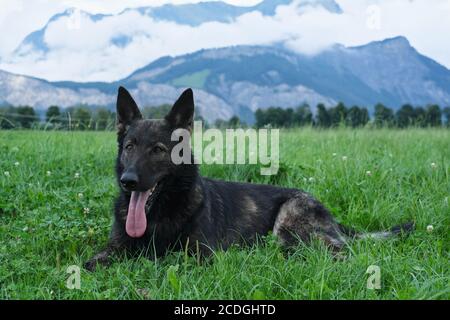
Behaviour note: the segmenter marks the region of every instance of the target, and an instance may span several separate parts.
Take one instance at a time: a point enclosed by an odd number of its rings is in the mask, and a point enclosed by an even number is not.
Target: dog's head
[[[161,188],[166,178],[176,173],[177,166],[171,159],[172,149],[180,141],[171,141],[172,133],[177,129],[185,129],[192,132],[194,106],[193,93],[191,89],[185,90],[174,104],[172,108],[165,118],[157,120],[151,119],[143,119],[138,107],[128,91],[121,86],[118,91],[117,106],[117,123],[119,148],[117,168],[120,187],[126,192],[132,193],[127,217],[126,230],[131,237],[141,237],[145,231],[146,226],[145,207],[149,199],[155,196]]]

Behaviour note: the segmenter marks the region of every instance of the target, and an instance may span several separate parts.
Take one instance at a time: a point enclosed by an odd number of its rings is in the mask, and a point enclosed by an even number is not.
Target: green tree
[[[241,121],[238,116],[234,115],[236,116],[232,116],[228,121],[229,128],[236,128],[241,126]]]
[[[315,124],[316,122],[317,126],[326,128],[331,126],[331,120],[330,115],[324,104],[321,104],[321,103],[317,105],[317,112]]]
[[[93,125],[91,124],[93,123],[92,114],[87,105],[79,105],[79,106],[71,107],[67,109],[69,123],[71,129],[80,130],[85,130],[92,129]]]
[[[374,122],[377,127],[392,127],[394,123],[394,116],[393,111],[389,108],[380,103],[379,103],[375,106],[374,121]]]
[[[226,128],[227,122],[226,120],[222,119],[216,119],[214,123],[214,127],[219,128]]]
[[[255,112],[256,124],[257,127],[262,127],[267,125],[271,125],[273,127],[290,127],[293,122],[293,116],[294,112],[292,108],[285,109],[278,107],[270,107],[264,110],[260,109]]]
[[[360,109],[360,122],[361,126],[364,126],[369,122],[370,118],[369,113],[367,108],[363,107],[361,108]]]
[[[420,107],[416,107],[414,110],[414,126],[421,127],[425,127],[427,126],[426,119],[426,112],[424,108]]]
[[[429,126],[434,127],[438,127],[442,125],[442,114],[439,106],[434,104],[432,105],[428,105],[425,112],[425,117],[426,125]]]
[[[405,128],[414,124],[415,120],[415,115],[414,108],[409,104],[404,104],[396,113],[395,118],[397,126],[401,128]]]
[[[267,123],[266,115],[265,111],[261,109],[257,109],[255,113],[255,125],[257,128],[261,128],[265,126]]]
[[[346,123],[345,122],[347,115],[347,111],[348,113],[346,106],[341,102],[339,102],[338,105],[333,108],[330,109],[329,112],[331,120],[331,125],[334,126],[338,126],[342,123]]]
[[[16,121],[19,126],[23,128],[31,128],[33,124],[34,123],[38,122],[39,119],[35,112],[35,111],[32,107],[28,106],[20,106],[15,109],[15,110],[17,114],[16,117]]]
[[[446,122],[445,122],[448,128],[449,126],[450,128],[450,105],[449,107],[445,107],[442,112],[446,120]]]
[[[17,126],[15,122],[15,116],[16,112],[14,107],[6,105],[0,107],[0,129],[11,129]]]
[[[285,109],[280,108],[283,115],[283,122],[279,125],[282,127],[290,127],[294,126],[294,110],[293,108],[289,108]]]
[[[245,124],[245,123],[241,121],[239,117],[235,115],[228,120],[218,119],[215,122],[215,127],[220,128],[226,129],[231,128],[238,128],[246,125]]]
[[[357,106],[352,106],[348,111],[346,117],[346,125],[354,128],[359,127],[365,126],[369,120],[369,117],[368,112],[366,108],[360,108]]]
[[[100,108],[95,111],[94,119],[95,123],[95,130],[103,130],[110,129],[114,128],[115,120],[111,111],[105,108]]]
[[[60,118],[61,116],[60,108],[57,106],[53,105],[48,108],[46,112],[46,122],[54,125],[62,122]]]
[[[306,103],[304,103],[295,110],[294,115],[293,125],[303,126],[312,125],[313,123],[313,115],[310,106]]]
[[[172,107],[171,105],[167,104],[162,104],[164,105],[156,106],[147,106],[143,108],[142,113],[143,117],[147,119],[162,119],[168,114]]]
[[[270,107],[264,111],[266,114],[266,119],[267,123],[265,124],[269,124],[273,127],[279,127],[282,122],[283,124],[284,118],[284,113],[282,109],[280,108]]]

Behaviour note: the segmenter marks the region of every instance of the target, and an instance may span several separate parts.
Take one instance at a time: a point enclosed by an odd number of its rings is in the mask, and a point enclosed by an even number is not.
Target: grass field
[[[195,258],[174,252],[163,259],[152,261],[143,258],[116,261],[110,268],[101,268],[92,274],[81,270],[81,290],[66,288],[67,266],[80,265],[105,245],[111,224],[112,202],[117,190],[113,173],[116,145],[114,133],[70,132],[0,131],[0,299],[13,299],[270,299],[450,299],[449,245],[450,207],[450,130],[353,130],[339,129],[327,131],[305,129],[281,132],[281,167],[278,176],[260,177],[258,166],[203,166],[203,175],[222,179],[270,183],[307,190],[328,206],[340,222],[361,230],[379,230],[410,219],[416,221],[417,229],[409,238],[382,242],[368,240],[351,243],[344,253],[345,259],[336,260],[320,243],[307,248],[300,245],[292,255],[285,257],[274,239],[270,236],[252,248],[234,247],[226,252],[217,252],[210,262],[198,264]],[[371,265],[379,266],[381,273],[381,290],[367,290],[367,268]],[[435,228],[427,233],[428,224]]]

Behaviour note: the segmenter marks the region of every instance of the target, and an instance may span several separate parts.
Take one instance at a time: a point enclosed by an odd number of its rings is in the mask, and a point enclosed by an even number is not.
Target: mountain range
[[[197,110],[206,120],[227,119],[236,114],[247,122],[252,122],[255,109],[273,106],[294,107],[306,102],[314,108],[319,102],[329,106],[341,101],[348,105],[367,106],[370,111],[376,103],[382,103],[394,109],[398,108],[403,104],[423,105],[434,103],[444,106],[450,105],[450,70],[418,52],[405,37],[400,36],[355,47],[347,47],[337,44],[315,55],[306,55],[287,49],[282,43],[260,46],[245,45],[206,49],[183,55],[162,57],[139,69],[122,79],[111,82],[93,82],[49,81],[24,75],[19,75],[0,70],[0,104],[29,105],[39,110],[46,109],[50,104],[65,107],[81,104],[114,108],[117,87],[122,85],[128,88],[135,97],[140,106],[153,106],[173,102],[185,87],[194,87]],[[218,1],[181,5],[168,5],[127,9],[113,17],[118,17],[132,11],[156,20],[162,20],[192,26],[196,26],[208,22],[231,22],[246,13],[256,11],[267,16],[274,15],[278,6],[290,4],[293,0],[266,0],[252,7],[238,7]],[[50,24],[73,14],[73,8],[52,17],[44,27],[28,35],[15,51],[16,56],[47,54],[50,49],[46,46],[45,33]],[[319,6],[338,15],[343,11],[334,0],[300,0],[297,5],[299,9]],[[126,46],[132,36],[125,33],[110,40],[118,46]],[[84,13],[94,22],[113,16],[109,15]]]
[[[40,79],[0,71],[0,102],[16,105],[30,105],[42,110],[53,104],[64,107],[79,104],[114,106],[117,87],[122,84],[132,92],[140,106],[153,106],[172,102],[185,87],[194,87],[197,107],[200,113],[206,120],[226,119],[235,114],[251,122],[252,112],[259,108],[266,108],[271,106],[292,107],[308,102],[313,107],[320,103],[329,106],[341,101],[347,104],[371,107],[379,102],[395,109],[405,103],[420,105],[435,103],[442,105],[450,105],[450,70],[417,52],[404,37],[397,37],[357,47],[346,47],[337,45],[315,56],[302,55],[277,46],[239,46],[204,50],[176,57],[163,57],[136,71],[124,79],[110,83],[102,82],[79,83],[75,82],[51,82]]]

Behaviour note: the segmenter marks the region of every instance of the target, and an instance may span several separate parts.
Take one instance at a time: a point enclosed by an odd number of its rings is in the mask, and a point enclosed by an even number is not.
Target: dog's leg
[[[337,223],[325,207],[319,202],[306,193],[299,193],[294,197],[285,202],[280,208],[273,229],[273,234],[277,236],[282,245],[288,248],[296,245],[299,240],[305,243],[309,243],[313,237],[323,240],[328,247],[335,253],[340,251],[345,245],[345,237],[340,231]]]
[[[90,271],[94,271],[97,265],[109,266],[114,255],[121,251],[125,250],[124,246],[121,244],[120,227],[114,222],[111,232],[110,237],[108,244],[105,249],[101,251],[95,255],[89,260],[84,264],[84,268]]]
[[[111,262],[112,257],[116,251],[116,250],[113,246],[109,245],[106,248],[95,255],[89,260],[84,264],[84,268],[89,271],[93,271],[96,269],[97,265],[109,266]]]

